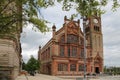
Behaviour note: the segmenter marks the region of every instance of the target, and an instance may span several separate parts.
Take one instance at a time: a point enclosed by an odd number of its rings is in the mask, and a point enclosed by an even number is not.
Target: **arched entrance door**
[[[94,59],[94,72],[98,74],[101,72],[102,72],[102,59],[99,55],[98,53]]]
[[[100,72],[100,71],[99,67],[95,67],[95,73],[99,74]]]

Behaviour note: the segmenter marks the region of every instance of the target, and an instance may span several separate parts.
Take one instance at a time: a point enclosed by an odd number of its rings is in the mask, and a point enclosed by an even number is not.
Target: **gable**
[[[94,59],[95,61],[102,60],[101,56],[100,56],[98,52],[96,56]]]
[[[74,34],[78,35],[79,33],[79,26],[76,25],[75,22],[72,21],[68,23],[67,26],[67,33],[70,34]]]

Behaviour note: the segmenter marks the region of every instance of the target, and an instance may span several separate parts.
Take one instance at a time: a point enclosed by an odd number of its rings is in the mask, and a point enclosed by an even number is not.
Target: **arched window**
[[[68,34],[67,37],[67,43],[78,43],[78,36],[70,34]]]

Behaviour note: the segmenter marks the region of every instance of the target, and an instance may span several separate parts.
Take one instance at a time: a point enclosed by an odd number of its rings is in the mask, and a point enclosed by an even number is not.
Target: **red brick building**
[[[56,75],[83,75],[84,73],[84,47],[83,33],[80,27],[80,20],[77,21],[69,20],[65,15],[64,19],[64,23],[62,28],[57,31],[56,32],[56,28],[55,24],[52,28],[53,32],[53,36],[52,37],[48,42],[43,48],[39,47],[38,58],[41,62],[41,67],[40,72],[45,74]],[[85,29],[87,46],[86,55],[87,59],[86,63],[87,73],[98,73],[103,72],[103,46],[102,37],[101,22],[101,18],[99,17],[91,17],[86,20]]]

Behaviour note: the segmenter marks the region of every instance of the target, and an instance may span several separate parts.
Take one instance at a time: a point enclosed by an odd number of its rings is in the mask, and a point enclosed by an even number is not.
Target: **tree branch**
[[[13,2],[15,0],[10,0],[12,1],[8,0],[10,1],[5,5],[4,6],[2,10],[1,8],[0,14],[4,13],[4,11],[9,5],[9,4]],[[7,1],[6,0],[6,2],[7,2]]]

